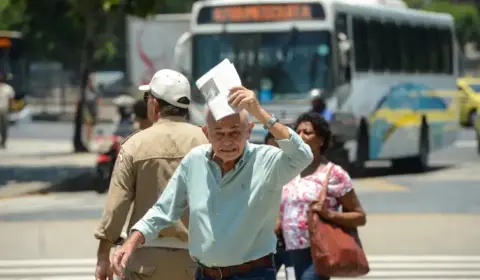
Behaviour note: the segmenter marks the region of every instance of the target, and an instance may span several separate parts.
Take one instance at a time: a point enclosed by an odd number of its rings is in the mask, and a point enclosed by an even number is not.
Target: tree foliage
[[[0,0],[0,30],[4,30],[14,28],[18,29],[22,25],[23,21],[23,16],[27,5],[26,0]]]

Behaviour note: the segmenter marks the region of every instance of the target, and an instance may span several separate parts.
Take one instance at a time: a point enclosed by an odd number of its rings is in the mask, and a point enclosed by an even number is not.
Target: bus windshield
[[[322,89],[326,88],[330,63],[330,33],[326,31],[299,31],[294,30],[283,32],[255,33],[235,33],[205,34],[195,35],[193,45],[193,66],[192,77],[196,80],[226,57],[233,62],[245,86],[257,92],[261,90],[267,90],[271,92],[270,101],[298,99],[306,98],[312,88]],[[200,94],[195,94],[196,99],[201,99]]]

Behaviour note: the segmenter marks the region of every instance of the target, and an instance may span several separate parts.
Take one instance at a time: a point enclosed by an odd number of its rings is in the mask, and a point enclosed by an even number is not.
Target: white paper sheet
[[[217,121],[230,115],[237,113],[236,109],[229,105],[228,100],[230,89],[236,86],[241,86],[241,80],[233,64],[227,59],[225,59],[220,63],[205,74],[196,81],[196,85],[205,97],[210,110]]]

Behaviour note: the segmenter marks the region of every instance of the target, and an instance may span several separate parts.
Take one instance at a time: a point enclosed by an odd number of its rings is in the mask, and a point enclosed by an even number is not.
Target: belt
[[[230,266],[226,267],[207,267],[199,263],[198,269],[200,274],[219,280],[233,276],[235,274],[247,273],[252,269],[256,268],[273,266],[273,253],[268,255],[239,265]]]

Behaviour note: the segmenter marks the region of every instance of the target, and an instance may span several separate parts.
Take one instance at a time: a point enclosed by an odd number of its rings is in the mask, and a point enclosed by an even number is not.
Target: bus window
[[[371,54],[370,54],[372,61],[372,67],[374,71],[379,72],[384,72],[386,69],[386,62],[388,54],[387,53],[387,49],[384,31],[384,26],[382,22],[376,19],[374,20],[370,20],[368,24],[369,28],[369,33],[373,39],[369,41],[371,42],[370,48]]]
[[[441,44],[440,42],[442,53],[442,63],[443,61],[442,69],[442,73],[449,74],[453,73],[453,53],[452,38],[452,34],[451,30],[447,29],[443,29],[442,31],[441,29],[441,37],[440,35]]]
[[[400,34],[398,25],[392,22],[385,23],[385,28],[384,39],[386,42],[387,55],[386,60],[387,58],[386,65],[388,70],[395,73],[401,71],[401,60],[402,54],[400,50]]]
[[[414,62],[415,53],[418,42],[412,38],[413,27],[405,23],[401,25],[400,34],[401,41],[402,45],[402,54],[404,54],[402,57],[402,66],[403,72],[407,73],[411,73],[415,72],[415,60]]]
[[[416,61],[418,61],[418,65],[417,69],[422,73],[428,73],[429,71],[429,59],[428,61],[429,53],[429,43],[427,39],[428,29],[424,26],[417,26],[416,29],[416,37],[418,41],[419,42],[423,42],[419,44],[417,51],[417,55]]]
[[[358,17],[353,18],[354,47],[355,61],[355,65],[356,71],[368,71],[370,68],[370,59],[368,42],[370,41],[369,34],[367,28],[367,23],[366,19]]]
[[[381,54],[380,47],[378,43],[381,35],[378,31],[376,22],[372,20],[368,20],[370,21],[367,21],[368,43],[368,47],[370,60],[371,66],[370,64],[370,69],[378,73],[381,69]]]
[[[429,62],[428,60],[429,68],[429,72],[434,73],[438,72],[440,64],[439,63],[439,57],[441,53],[439,50],[437,40],[438,42],[438,29],[434,28],[429,28],[428,30],[427,28],[427,33],[426,40],[429,47],[428,50],[428,54]]]

